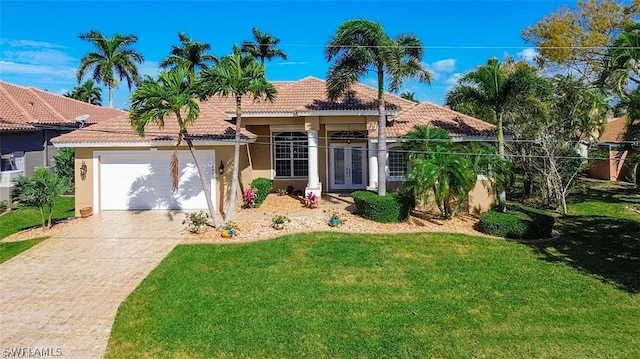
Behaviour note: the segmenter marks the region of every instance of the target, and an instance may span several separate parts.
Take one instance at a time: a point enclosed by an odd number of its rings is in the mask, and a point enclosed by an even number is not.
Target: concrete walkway
[[[173,215],[165,211],[146,211],[142,212],[105,212],[86,219],[79,219],[63,233],[48,239],[16,257],[0,265],[0,356],[5,357],[34,357],[37,350],[41,357],[83,358],[103,358],[118,306],[180,241],[183,215]],[[15,352],[16,348],[23,348],[22,354]],[[42,355],[46,350],[49,355]]]

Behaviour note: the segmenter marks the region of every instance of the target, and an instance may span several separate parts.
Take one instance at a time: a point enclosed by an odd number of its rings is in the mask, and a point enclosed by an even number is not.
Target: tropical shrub
[[[328,225],[331,227],[336,227],[340,226],[346,222],[346,219],[345,219],[336,212],[333,212],[331,216],[328,221]]]
[[[9,202],[6,200],[2,200],[4,201],[0,201],[0,215],[9,209]]]
[[[27,206],[37,207],[40,211],[43,228],[50,228],[52,225],[53,208],[57,199],[64,193],[69,190],[71,186],[67,179],[61,178],[57,174],[46,168],[36,168],[33,177],[20,180],[22,188],[19,197],[21,203]]]
[[[505,213],[495,209],[482,214],[477,228],[484,233],[496,236],[515,239],[532,239],[547,238],[551,236],[552,231],[555,221],[554,217],[539,210],[523,206],[514,206]]]
[[[319,196],[312,192],[309,192],[305,198],[304,203],[307,208],[315,208],[319,207]]]
[[[275,229],[283,229],[285,224],[285,223],[290,222],[290,219],[287,217],[283,215],[275,215],[272,219],[272,224],[271,226]]]
[[[205,229],[209,219],[210,219],[210,215],[207,212],[202,211],[194,212],[188,213],[186,217],[181,224],[186,225],[187,230],[193,233],[199,232]]]
[[[75,152],[75,148],[61,148],[58,152],[55,157],[55,166],[56,172],[58,176],[69,181],[69,183],[74,184]]]
[[[256,207],[256,203],[258,196],[258,191],[251,187],[247,187],[244,191],[243,196],[243,208],[251,208]]]
[[[352,193],[355,205],[356,214],[364,218],[383,223],[398,222],[404,221],[409,215],[413,202],[411,196],[398,192],[392,192],[382,196],[377,195],[377,193],[369,191],[356,191]]]
[[[251,183],[251,187],[257,191],[257,196],[255,200],[254,207],[259,207],[264,201],[267,198],[268,194],[272,192],[273,188],[273,180],[266,178],[255,178]]]

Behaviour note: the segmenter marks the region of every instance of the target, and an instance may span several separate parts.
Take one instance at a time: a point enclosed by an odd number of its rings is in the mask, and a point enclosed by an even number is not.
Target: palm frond
[[[180,169],[179,162],[178,151],[176,148],[172,154],[170,162],[171,181],[173,192],[177,191],[179,187],[180,175]]]

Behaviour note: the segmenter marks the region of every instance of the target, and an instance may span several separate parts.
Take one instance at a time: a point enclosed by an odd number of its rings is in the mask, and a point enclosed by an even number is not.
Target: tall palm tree
[[[280,58],[287,61],[287,56],[285,52],[275,47],[280,43],[280,39],[273,37],[269,32],[261,32],[257,27],[253,27],[252,31],[254,36],[254,42],[250,41],[244,41],[242,45],[242,52],[246,53],[260,60],[260,62],[264,64],[265,60],[270,60],[274,58]]]
[[[525,100],[532,89],[532,84],[535,79],[535,73],[528,68],[517,68],[510,72],[504,71],[499,60],[495,58],[490,58],[486,65],[479,66],[477,70],[469,72],[461,77],[458,85],[448,93],[445,100],[446,104],[453,107],[468,104],[481,108],[489,109],[493,115],[493,121],[497,126],[497,134],[498,150],[500,157],[505,158],[505,151],[503,125],[504,113]],[[499,202],[501,210],[506,210],[506,194],[503,187],[499,195]]]
[[[612,46],[611,46],[605,59],[605,69],[600,79],[602,83],[609,83],[616,91],[622,95],[626,95],[626,88],[633,84],[636,87],[640,86],[640,22],[637,22],[623,32],[619,34]]]
[[[190,79],[193,83],[195,79],[196,69],[201,70],[209,67],[210,64],[215,64],[218,60],[216,56],[205,53],[211,49],[211,45],[207,43],[194,41],[188,37],[188,35],[183,32],[179,32],[178,37],[180,42],[180,46],[173,46],[170,55],[160,63],[160,68],[171,68],[179,66],[182,66],[188,69],[190,73]]]
[[[419,103],[419,102],[415,97],[415,92],[410,92],[408,91],[403,93],[399,96],[402,98],[413,102]]]
[[[81,101],[89,103],[94,105],[101,106],[102,98],[102,89],[96,86],[95,82],[92,80],[88,80],[83,83],[77,86],[71,91],[64,94],[64,96],[72,98]]]
[[[421,64],[423,53],[423,47],[418,38],[413,35],[407,34],[400,35],[395,39],[390,38],[379,23],[363,19],[347,20],[340,25],[326,46],[325,54],[328,61],[335,60],[328,71],[327,92],[329,100],[334,101],[344,94],[357,80],[370,72],[376,73],[378,88],[378,194],[382,196],[386,194],[386,125],[386,116],[384,96],[385,92],[385,76],[389,81],[388,89],[393,92],[397,92],[404,81],[409,78],[414,78],[430,84],[433,76]]]
[[[236,99],[236,122],[234,150],[234,158],[229,201],[224,220],[226,224],[231,220],[234,211],[238,185],[241,140],[242,102],[243,96],[248,95],[255,99],[262,98],[271,101],[275,99],[277,92],[274,86],[266,80],[264,64],[257,61],[253,56],[242,53],[241,47],[234,46],[231,54],[222,58],[215,67],[209,68],[201,71],[198,86],[201,99],[205,99],[215,95],[225,97],[230,96]]]
[[[130,98],[131,105],[130,116],[132,126],[139,134],[144,137],[146,126],[150,123],[156,124],[159,128],[163,128],[167,117],[173,117],[177,122],[179,130],[176,148],[171,159],[172,186],[175,191],[178,187],[180,174],[179,170],[177,150],[181,143],[185,141],[191,153],[200,178],[210,214],[215,226],[219,227],[213,204],[210,188],[200,164],[197,159],[193,143],[188,131],[188,127],[196,122],[200,111],[195,90],[190,80],[189,70],[179,67],[168,72],[162,71],[157,79],[147,76],[140,84]]]
[[[109,94],[109,106],[113,108],[113,89],[118,87],[117,75],[120,81],[126,80],[129,90],[140,80],[137,64],[142,64],[144,60],[143,56],[135,50],[129,47],[137,42],[137,36],[133,35],[125,35],[115,34],[112,38],[108,39],[101,33],[95,30],[91,30],[90,32],[81,34],[79,38],[90,42],[95,46],[96,50],[85,55],[81,60],[80,65],[77,71],[77,79],[79,83],[88,71],[92,72],[92,79],[107,86]]]

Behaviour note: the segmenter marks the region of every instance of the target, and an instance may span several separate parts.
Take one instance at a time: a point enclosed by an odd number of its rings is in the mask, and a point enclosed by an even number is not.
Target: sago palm
[[[217,217],[215,213],[209,183],[197,158],[192,140],[188,132],[188,127],[196,122],[200,112],[196,93],[189,77],[189,70],[179,67],[168,72],[162,71],[157,79],[152,78],[147,76],[140,84],[130,98],[131,105],[130,118],[132,126],[140,136],[144,136],[147,125],[151,123],[156,125],[160,128],[164,128],[165,119],[169,117],[177,122],[178,128],[176,148],[171,159],[171,178],[173,190],[177,190],[180,176],[177,151],[183,140],[187,144],[200,178],[210,214],[215,226],[218,227]]]
[[[254,37],[254,41],[244,41],[242,45],[242,52],[251,55],[264,64],[265,60],[270,60],[274,58],[280,58],[287,61],[287,56],[285,52],[275,47],[280,43],[280,39],[273,37],[269,32],[261,32],[257,27],[253,27],[252,31]]]
[[[236,114],[233,169],[229,200],[224,220],[226,224],[231,220],[235,207],[239,179],[240,149],[241,142],[242,98],[247,95],[256,99],[261,98],[271,101],[275,99],[276,89],[266,78],[264,64],[258,62],[253,56],[242,53],[240,46],[234,46],[231,54],[222,58],[216,66],[202,71],[198,83],[198,87],[201,99],[205,99],[215,95],[226,97],[230,96],[234,98],[236,103]]]
[[[329,70],[327,78],[327,93],[330,100],[335,101],[347,92],[349,88],[361,78],[371,72],[376,73],[378,93],[378,195],[386,195],[386,132],[385,87],[393,92],[397,92],[404,81],[409,78],[414,78],[424,82],[431,83],[432,75],[421,65],[423,54],[423,46],[417,37],[409,34],[403,34],[394,39],[388,36],[380,24],[372,21],[360,19],[346,21],[339,26],[335,33],[326,46],[325,53],[327,61],[334,61]],[[388,86],[385,86],[385,79],[388,79]]]
[[[208,43],[194,41],[188,37],[188,35],[183,32],[178,33],[180,44],[179,46],[173,46],[170,55],[160,63],[160,67],[165,68],[174,68],[180,66],[187,68],[190,74],[190,79],[192,82],[195,80],[196,70],[202,70],[217,62],[217,57],[211,54],[205,52],[210,51],[211,47]]]
[[[129,90],[140,80],[137,64],[143,64],[144,59],[142,55],[130,47],[137,42],[137,36],[133,35],[125,35],[115,34],[111,39],[107,38],[101,33],[92,29],[90,32],[81,34],[78,38],[91,42],[95,47],[95,51],[90,52],[82,58],[77,71],[77,79],[79,83],[88,71],[91,73],[91,78],[98,83],[102,83],[108,88],[109,98],[109,106],[113,108],[113,89],[118,87],[119,81],[126,80]]]

